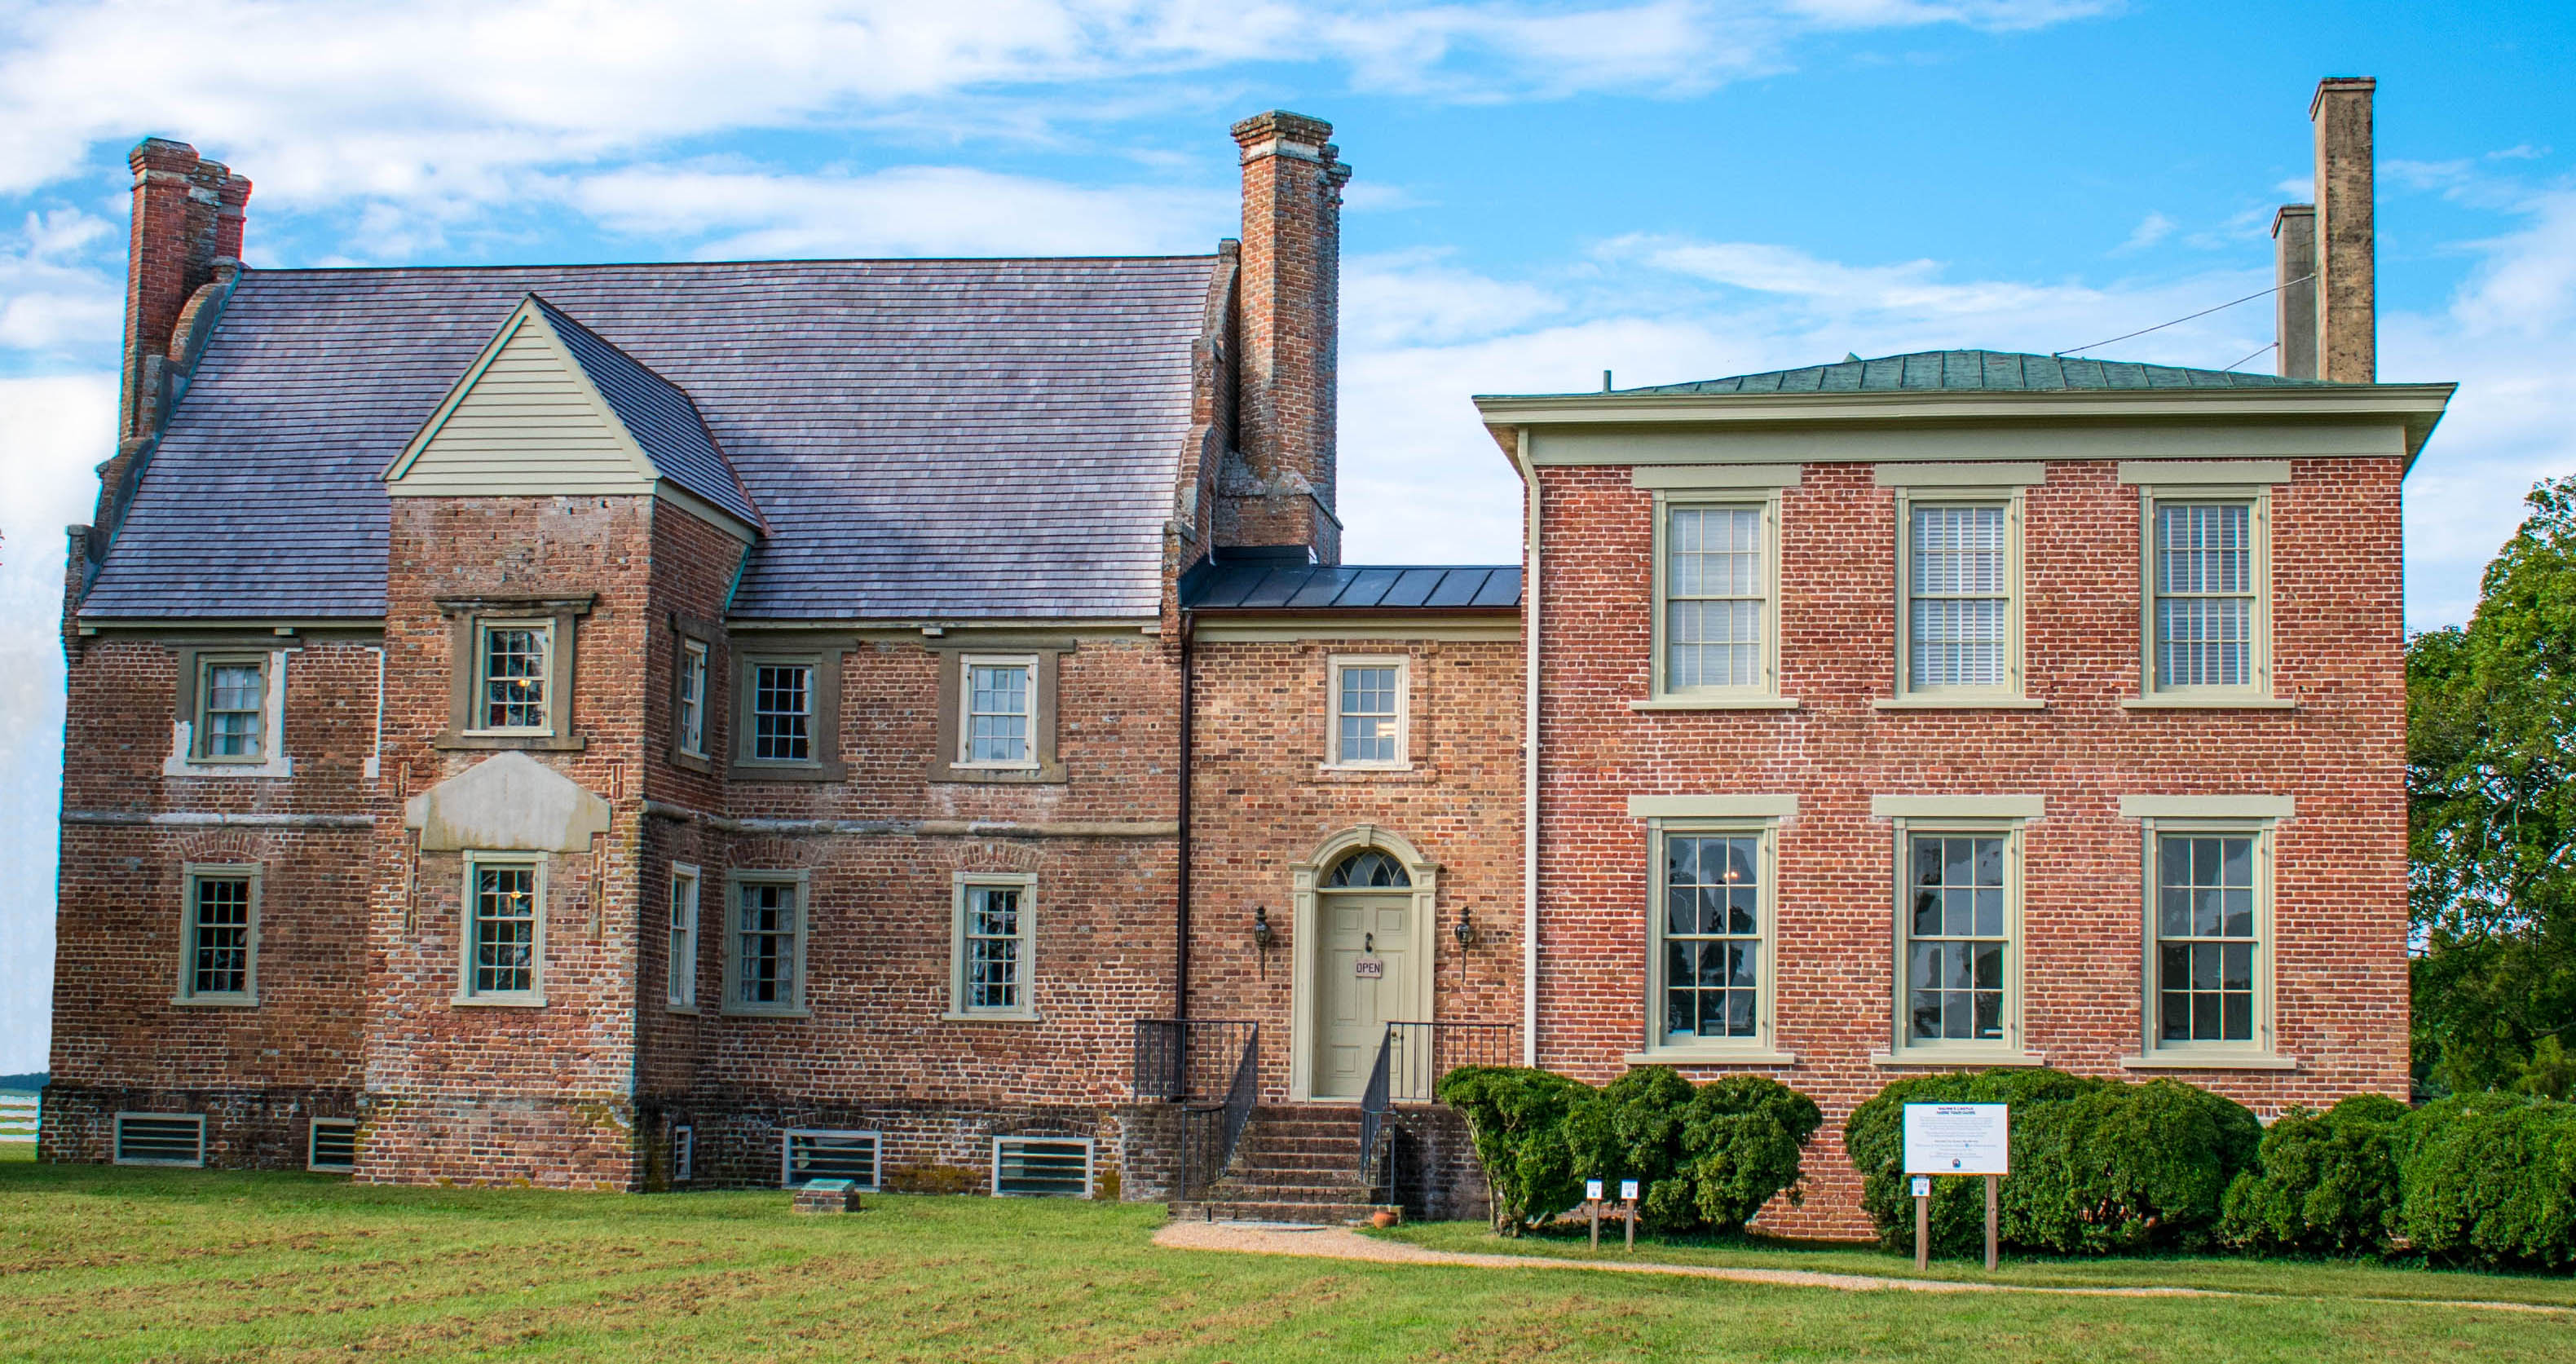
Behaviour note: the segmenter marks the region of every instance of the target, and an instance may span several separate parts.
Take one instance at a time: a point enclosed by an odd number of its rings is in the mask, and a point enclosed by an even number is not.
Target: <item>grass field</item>
[[[321,1176],[37,1166],[19,1149],[0,1156],[0,1358],[51,1360],[318,1360],[323,1358],[715,1361],[788,1359],[1575,1360],[2562,1360],[2576,1357],[2576,1317],[2369,1298],[2576,1299],[2568,1282],[2315,1265],[2266,1270],[2222,1262],[2136,1261],[2012,1269],[2016,1278],[2168,1283],[2192,1280],[2264,1294],[2238,1298],[2101,1298],[2022,1294],[1854,1293],[1645,1276],[1391,1265],[1161,1250],[1148,1242],[1162,1215],[1155,1207],[964,1198],[880,1197],[856,1217],[797,1218],[777,1191],[636,1196],[361,1187]],[[1862,1252],[1668,1247],[1657,1258],[1750,1256],[1763,1266],[1902,1272],[1908,1261]],[[1407,1238],[1465,1249],[1581,1253],[1578,1245],[1496,1242],[1477,1226],[1408,1229]]]

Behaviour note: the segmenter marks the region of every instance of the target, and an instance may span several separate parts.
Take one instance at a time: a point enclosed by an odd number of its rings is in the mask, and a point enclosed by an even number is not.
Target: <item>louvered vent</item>
[[[1088,1197],[1091,1189],[1091,1141],[1079,1139],[996,1138],[993,1156],[993,1192],[998,1196]]]

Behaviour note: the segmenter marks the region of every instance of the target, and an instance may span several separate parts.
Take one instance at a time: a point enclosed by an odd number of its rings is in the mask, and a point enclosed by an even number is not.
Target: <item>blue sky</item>
[[[1343,493],[1352,559],[1512,559],[1516,486],[1473,420],[1467,395],[1661,382],[1946,345],[2056,351],[2166,320],[2269,286],[2271,209],[2307,195],[2309,90],[2322,74],[2378,76],[2383,376],[2462,381],[2461,395],[2408,485],[2409,622],[2421,628],[2461,620],[2532,479],[2576,468],[2576,99],[2558,66],[2576,46],[2576,7],[2388,4],[2167,4],[2112,0],[1750,0],[1400,6],[1161,0],[954,0],[947,4],[475,3],[0,3],[0,792],[0,1073],[44,1065],[61,711],[60,526],[89,517],[94,465],[109,454],[125,231],[125,149],[147,133],[191,141],[255,180],[246,248],[254,266],[807,256],[1199,252],[1235,228],[1231,120],[1273,106],[1329,118],[1356,173],[1345,224]],[[2270,304],[2262,300],[2094,353],[2222,368],[2270,341]]]

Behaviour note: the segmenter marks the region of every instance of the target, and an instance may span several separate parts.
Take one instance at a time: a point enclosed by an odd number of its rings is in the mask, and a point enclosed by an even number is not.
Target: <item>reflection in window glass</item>
[[[528,993],[534,991],[534,955],[536,931],[535,867],[476,864],[475,871],[472,937],[473,994]]]
[[[1390,666],[1353,666],[1340,668],[1338,762],[1345,764],[1390,764],[1397,761],[1397,667]]]
[[[1666,837],[1664,948],[1664,1034],[1668,1040],[1695,1038],[1750,1038],[1758,1035],[1760,962],[1760,839],[1752,836]]]
[[[548,728],[547,691],[547,657],[550,632],[544,627],[495,626],[484,628],[482,658],[483,702],[483,728],[498,730],[543,730]]]
[[[2001,836],[1945,836],[1909,835],[1906,982],[1910,1040],[1917,1042],[2003,1040],[2006,956],[2009,946],[2006,918],[2005,838]]]
[[[2255,838],[2251,835],[2166,835],[2158,838],[2157,879],[2159,1041],[2171,1043],[2208,1041],[2247,1042],[2254,1040]]]
[[[970,664],[968,670],[967,762],[976,764],[1019,765],[1028,763],[1033,667],[1018,663],[1001,665]]]
[[[210,663],[205,672],[204,752],[210,757],[253,758],[261,757],[262,710],[265,693],[264,669],[258,663]]]
[[[811,758],[812,668],[799,664],[760,664],[754,666],[752,707],[754,759],[801,762]]]

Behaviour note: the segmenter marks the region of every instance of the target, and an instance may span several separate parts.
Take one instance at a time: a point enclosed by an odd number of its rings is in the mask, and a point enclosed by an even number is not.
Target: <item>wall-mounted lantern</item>
[[[1468,909],[1462,905],[1456,922],[1453,928],[1455,938],[1461,950],[1471,948],[1477,940],[1477,930],[1470,918]]]
[[[1268,921],[1266,907],[1255,906],[1252,936],[1256,948],[1265,952],[1274,945],[1276,938],[1275,932]]]

